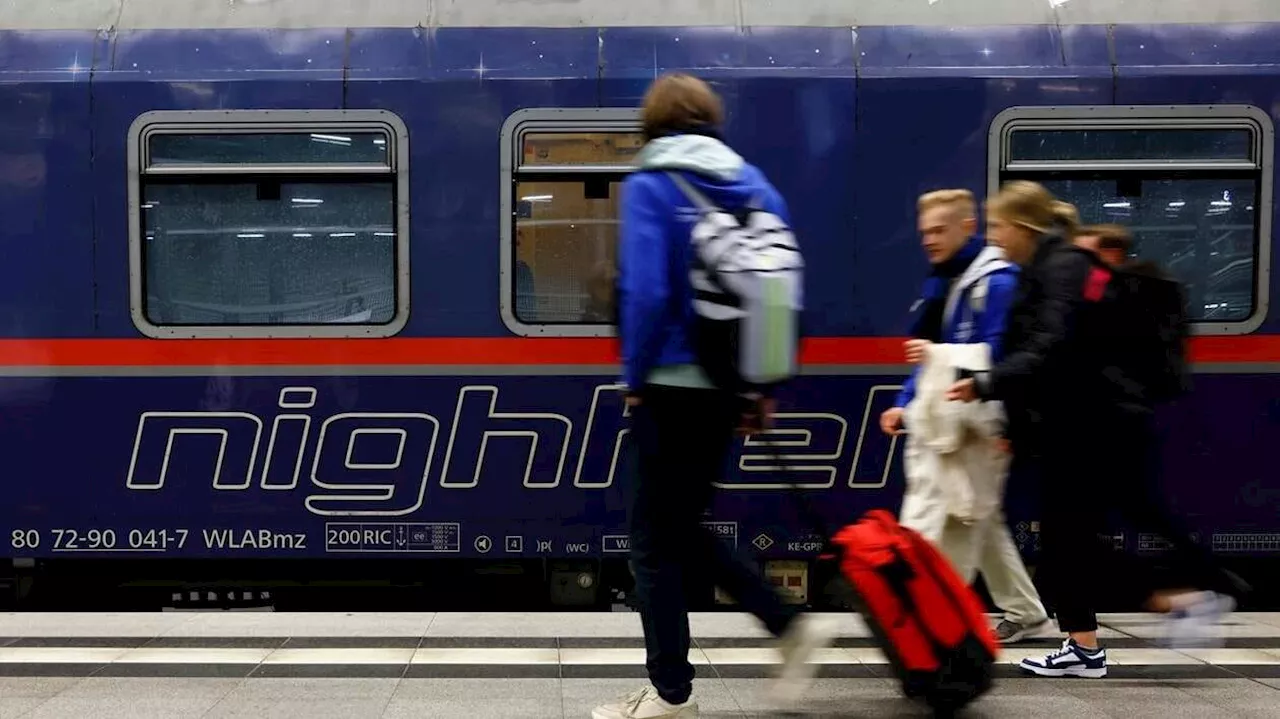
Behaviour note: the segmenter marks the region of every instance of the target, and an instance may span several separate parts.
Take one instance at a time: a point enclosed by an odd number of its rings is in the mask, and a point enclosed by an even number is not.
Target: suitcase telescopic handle
[[[783,467],[781,452],[773,441],[763,440],[765,447],[772,451],[775,466],[784,474],[784,483],[787,487],[787,492],[802,521],[821,537],[822,545],[819,554],[820,558],[833,557],[838,559],[841,553],[839,546],[833,542],[833,534],[828,523],[815,508],[800,486],[794,480],[794,476],[785,476],[791,473]]]

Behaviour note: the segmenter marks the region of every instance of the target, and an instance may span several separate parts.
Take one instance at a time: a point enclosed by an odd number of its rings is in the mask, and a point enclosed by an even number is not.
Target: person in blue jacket
[[[918,198],[918,219],[923,248],[932,267],[915,310],[906,359],[917,366],[897,397],[894,406],[881,415],[881,429],[890,435],[903,432],[905,410],[914,398],[922,350],[928,343],[959,344],[985,343],[989,346],[992,363],[999,362],[1008,313],[1017,291],[1019,276],[1017,265],[1007,261],[999,247],[989,246],[977,233],[976,204],[973,194],[966,190],[936,190]],[[981,573],[996,605],[1005,612],[995,634],[1002,643],[1015,643],[1047,626],[1048,616],[1013,541],[1002,510],[980,519],[978,528],[956,528],[935,488],[924,482],[908,482],[900,520],[938,543],[963,575],[971,579],[974,570]],[[1008,468],[1008,445],[1004,455],[992,452],[993,461],[972,467],[971,471],[991,474],[973,485],[1002,492]]]
[[[641,120],[647,142],[636,159],[639,168],[622,186],[618,289],[618,321],[632,434],[639,460],[629,515],[632,565],[637,602],[645,639],[650,685],[594,710],[593,719],[691,719],[699,713],[692,696],[694,669],[688,659],[690,640],[686,594],[691,579],[708,578],[761,621],[770,633],[783,639],[782,691],[795,698],[812,675],[808,657],[831,640],[829,628],[786,605],[755,567],[701,525],[716,482],[722,476],[736,430],[753,431],[768,421],[769,400],[751,404],[713,385],[697,361],[691,343],[694,292],[690,281],[691,233],[700,213],[668,174],[678,173],[717,206],[733,211],[755,200],[785,221],[788,213],[783,199],[759,169],[749,164],[721,140],[722,103],[712,89],[699,79],[679,73],[658,78],[646,93]]]

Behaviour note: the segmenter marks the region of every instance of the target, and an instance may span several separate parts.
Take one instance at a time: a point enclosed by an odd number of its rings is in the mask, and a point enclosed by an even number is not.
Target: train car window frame
[[[407,324],[410,310],[410,277],[409,144],[406,124],[394,113],[381,110],[201,110],[197,111],[151,111],[138,116],[130,127],[127,142],[130,312],[135,327],[146,337],[157,339],[178,338],[382,338],[398,335]],[[149,177],[171,181],[175,178],[190,178],[194,183],[222,177],[232,181],[279,176],[282,183],[331,182],[338,180],[389,179],[395,237],[393,245],[393,314],[387,322],[347,322],[290,324],[156,324],[148,317],[143,217],[144,185]],[[252,163],[205,161],[186,163],[152,163],[150,139],[161,135],[252,135],[344,133],[382,133],[388,144],[385,162],[274,162]]]
[[[1253,236],[1253,303],[1250,315],[1240,320],[1198,320],[1191,323],[1191,332],[1200,335],[1236,335],[1254,333],[1268,317],[1271,261],[1274,155],[1274,125],[1264,109],[1247,105],[1218,105],[1210,106],[1072,106],[1012,107],[998,114],[990,126],[988,152],[988,193],[995,194],[1002,182],[1012,179],[1106,179],[1126,177],[1166,180],[1200,177],[1250,179],[1256,188]],[[1139,157],[1083,160],[1021,160],[1011,155],[1012,137],[1019,130],[1074,131],[1250,130],[1253,141],[1248,158]]]
[[[635,134],[641,131],[640,110],[631,108],[529,108],[514,112],[505,120],[501,133],[501,151],[499,304],[502,323],[513,333],[520,336],[575,337],[611,337],[617,335],[613,323],[530,323],[522,321],[517,313],[515,228],[518,220],[517,189],[519,181],[532,179],[603,178],[619,181],[636,168],[630,165],[590,164],[527,164],[524,160],[524,140],[528,135],[544,133],[600,133]]]

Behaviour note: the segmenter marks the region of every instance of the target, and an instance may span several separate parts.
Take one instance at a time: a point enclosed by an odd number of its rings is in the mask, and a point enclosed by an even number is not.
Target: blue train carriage
[[[394,587],[406,606],[596,606],[627,585],[625,495],[631,461],[610,320],[620,184],[640,146],[635,106],[654,73],[684,68],[710,78],[727,98],[730,140],[774,179],[789,202],[810,266],[805,376],[789,392],[774,435],[781,457],[745,440],[707,520],[726,540],[757,554],[797,601],[825,601],[812,563],[819,542],[787,503],[785,482],[799,481],[833,523],[900,501],[900,445],[876,430],[902,381],[901,333],[924,266],[915,232],[914,197],[928,189],[963,186],[982,194],[1015,176],[1036,179],[1077,204],[1088,222],[1123,222],[1136,230],[1142,254],[1170,265],[1187,283],[1195,322],[1196,392],[1168,414],[1167,495],[1208,544],[1242,566],[1267,566],[1280,548],[1279,492],[1268,468],[1277,433],[1277,321],[1269,311],[1280,7],[1270,3],[1019,1],[674,3],[654,17],[611,0],[562,5],[428,2],[425,10],[331,2],[262,5],[186,0],[6,4],[0,35],[0,238],[8,249],[0,274],[5,502],[0,504],[6,598],[26,606],[142,607],[181,602],[309,604],[322,586],[348,604]],[[1019,544],[1034,562],[1037,518],[1032,483],[1013,478],[1009,510]],[[1156,538],[1119,535],[1118,540],[1158,557]]]

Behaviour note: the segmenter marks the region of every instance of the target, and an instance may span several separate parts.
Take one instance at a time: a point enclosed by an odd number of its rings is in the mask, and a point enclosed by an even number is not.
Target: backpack
[[[691,234],[693,257],[689,270],[694,297],[695,324],[691,339],[697,360],[715,386],[742,394],[763,392],[797,375],[803,284],[803,259],[792,231],[780,217],[763,209],[755,199],[737,213],[719,208],[679,174],[667,173],[700,213]]]
[[[1187,344],[1189,335],[1186,299],[1178,282],[1152,262],[1134,262],[1123,266],[1118,274],[1121,299],[1131,307],[1126,313],[1135,325],[1135,376],[1145,388],[1147,400],[1156,403],[1168,402],[1182,396],[1190,390],[1190,373],[1188,369]]]
[[[1111,318],[1107,321],[1113,328],[1111,335],[1118,343],[1118,359],[1115,364],[1147,404],[1161,404],[1185,395],[1190,389],[1190,375],[1187,364],[1188,321],[1185,298],[1178,282],[1155,263],[1136,261],[1102,272],[1096,269],[1091,274],[1095,295],[1100,295],[1103,311]],[[1087,285],[1086,298],[1091,293]]]

